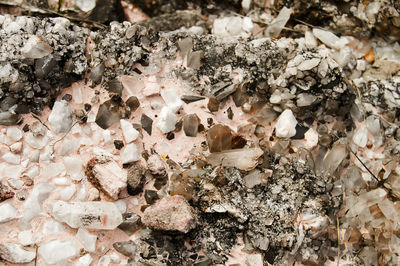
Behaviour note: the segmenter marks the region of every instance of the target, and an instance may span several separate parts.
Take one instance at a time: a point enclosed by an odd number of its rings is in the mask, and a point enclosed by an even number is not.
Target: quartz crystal
[[[52,129],[56,132],[59,133],[65,133],[69,131],[71,127],[72,123],[72,113],[70,108],[67,103],[63,100],[61,101],[57,101],[55,102],[51,113],[49,116],[48,120]]]
[[[275,126],[275,133],[277,137],[284,138],[288,138],[293,137],[296,133],[296,129],[297,121],[295,117],[294,116],[292,111],[288,109],[281,113],[279,117]]]
[[[65,223],[74,228],[86,228],[91,229],[112,230],[122,223],[122,216],[115,204],[108,202],[75,202],[53,201],[49,207],[49,213],[57,220]]]
[[[54,264],[70,258],[74,257],[79,254],[79,249],[75,241],[70,240],[62,241],[57,239],[40,245],[38,248],[37,252],[43,259],[47,264]]]
[[[12,263],[19,264],[24,264],[32,261],[36,256],[36,254],[34,250],[28,250],[24,249],[21,245],[14,243],[3,243],[1,244],[0,245],[0,257],[4,260]]]
[[[199,119],[197,115],[195,114],[187,114],[189,115],[185,115],[183,121],[183,128],[186,136],[192,137],[196,137],[198,131],[199,123]]]
[[[210,152],[219,152],[225,150],[227,150],[231,148],[232,138],[232,134],[230,129],[228,126],[220,125],[222,124],[217,124],[210,128],[207,133],[207,140]]]

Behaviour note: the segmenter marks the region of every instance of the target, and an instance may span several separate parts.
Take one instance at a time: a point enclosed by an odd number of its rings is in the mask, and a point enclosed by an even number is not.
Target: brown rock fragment
[[[11,191],[9,187],[1,183],[0,184],[0,202],[1,202],[5,200],[13,197],[15,193],[12,191]]]
[[[151,228],[159,230],[168,231],[178,231],[184,233],[188,232],[195,227],[196,224],[194,212],[192,208],[185,199],[184,197],[177,195],[173,196],[167,196],[157,202],[153,205],[149,206],[144,212],[142,219],[143,224]]]
[[[144,184],[145,178],[144,174],[145,170],[144,170],[143,166],[138,163],[134,163],[128,170],[127,179],[127,190],[130,195],[135,195],[141,192]]]

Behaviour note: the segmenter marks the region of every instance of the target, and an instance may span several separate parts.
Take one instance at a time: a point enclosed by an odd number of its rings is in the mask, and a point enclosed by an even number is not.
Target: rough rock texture
[[[109,197],[114,200],[117,200],[119,194],[127,185],[127,178],[126,173],[113,159],[104,157],[98,157],[90,160],[86,166],[85,173],[89,181],[98,189],[103,192]]]
[[[1,109],[7,112],[12,106],[17,114],[30,112],[39,113],[45,105],[52,106],[55,99],[62,89],[68,86],[85,72],[87,64],[85,53],[88,30],[74,25],[68,20],[64,18],[49,18],[43,19],[32,17],[14,17],[0,15],[0,37],[2,41],[0,45],[0,84],[1,88],[0,95]],[[47,48],[48,52],[41,52]]]
[[[194,228],[196,224],[196,218],[193,210],[184,197],[176,195],[178,196],[167,196],[158,201],[153,205],[147,208],[143,214],[142,219],[143,224],[150,227],[154,229],[168,231],[177,231],[185,233]]]

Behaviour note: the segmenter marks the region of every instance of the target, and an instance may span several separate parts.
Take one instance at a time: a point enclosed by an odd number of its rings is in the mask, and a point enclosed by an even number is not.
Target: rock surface
[[[196,224],[196,218],[193,210],[187,202],[182,196],[177,195],[175,196],[166,196],[157,202],[153,205],[147,208],[143,214],[142,219],[143,224],[150,227],[154,229],[168,231],[177,231],[185,233],[194,228]]]
[[[35,251],[32,251],[24,249],[21,245],[14,243],[3,243],[5,244],[0,244],[0,258],[9,262],[18,264],[27,263],[31,262],[36,256],[36,255]]]

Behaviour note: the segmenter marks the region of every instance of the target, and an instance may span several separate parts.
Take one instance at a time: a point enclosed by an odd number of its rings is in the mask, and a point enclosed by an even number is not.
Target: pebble
[[[56,133],[65,133],[69,131],[71,127],[72,123],[72,112],[66,101],[61,100],[63,101],[57,101],[55,102],[51,112],[48,119],[50,126]]]
[[[34,245],[34,240],[32,231],[31,230],[27,230],[25,231],[21,231],[18,235],[18,239],[20,243],[24,246]]]
[[[81,159],[73,157],[65,156],[63,161],[65,169],[67,173],[71,178],[72,179],[76,181],[81,181],[84,176],[83,168]]]
[[[19,129],[15,127],[8,127],[7,130],[7,137],[8,137],[14,141],[18,141],[22,138],[23,134],[22,130]]]
[[[18,264],[27,263],[31,262],[36,256],[36,254],[34,250],[30,250],[24,249],[21,245],[14,243],[2,243],[4,244],[0,244],[0,257],[4,260],[9,262]]]
[[[288,109],[281,113],[279,117],[275,126],[275,133],[277,137],[284,138],[288,138],[293,137],[296,133],[296,129],[297,121],[293,114],[293,112],[289,109]]]
[[[8,199],[13,197],[14,196],[14,192],[10,190],[10,188],[9,187],[5,185],[0,182],[0,202],[1,202]]]
[[[139,132],[133,127],[132,123],[129,122],[121,119],[120,122],[120,124],[124,138],[127,144],[137,139],[139,135]]]
[[[131,165],[129,169],[128,168],[127,179],[127,189],[129,194],[131,195],[135,195],[142,191],[142,190],[144,183],[144,173],[145,169],[138,163]]]
[[[62,261],[76,256],[80,253],[77,245],[75,241],[69,240],[61,241],[57,239],[46,243],[39,246],[37,251],[41,258],[48,264],[54,264]]]
[[[11,152],[4,154],[2,157],[4,161],[11,164],[18,165],[20,164],[20,155],[15,154]]]
[[[97,236],[89,233],[87,230],[80,228],[79,228],[76,235],[76,239],[82,244],[85,249],[86,250],[90,252],[95,252],[96,250],[96,246]]]
[[[151,228],[159,230],[170,231],[178,231],[183,233],[187,233],[196,226],[196,221],[193,209],[192,208],[185,199],[185,198],[179,195],[173,196],[166,196],[152,205],[145,209],[143,214],[142,219],[143,224]]]
[[[0,206],[0,223],[2,223],[10,221],[16,218],[17,218],[17,211],[15,207],[10,203],[2,203]]]
[[[85,254],[85,255],[79,258],[75,265],[76,266],[90,266],[93,260],[93,259],[90,254]]]
[[[132,143],[131,143],[127,145],[126,146],[121,154],[121,160],[123,164],[131,163],[137,161],[141,160],[141,156],[136,146],[136,144]]]

